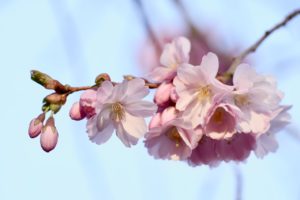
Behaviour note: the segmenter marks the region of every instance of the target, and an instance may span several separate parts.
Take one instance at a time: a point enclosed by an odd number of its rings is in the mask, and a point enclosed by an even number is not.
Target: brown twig
[[[159,87],[160,85],[160,83],[153,83],[144,78],[140,78],[143,79],[145,82],[145,86],[149,87],[149,89],[155,89]],[[122,77],[126,80],[131,80],[137,78],[137,77],[130,75],[125,75]]]
[[[96,87],[94,86],[87,86],[75,87],[67,86],[67,89],[69,93],[71,93],[81,91],[91,89]]]
[[[228,74],[233,74],[236,68],[243,60],[248,54],[255,52],[260,45],[274,32],[280,28],[284,26],[295,17],[300,14],[300,9],[297,9],[284,18],[284,20],[277,24],[269,30],[265,32],[263,36],[259,39],[251,46],[239,55],[238,57],[234,58],[234,59],[230,67],[227,71]]]

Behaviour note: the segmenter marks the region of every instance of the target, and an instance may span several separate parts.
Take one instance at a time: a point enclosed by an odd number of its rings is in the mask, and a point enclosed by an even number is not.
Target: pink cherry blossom
[[[255,147],[255,137],[250,134],[239,133],[234,135],[230,140],[223,139],[221,140],[215,140],[205,136],[200,140],[197,147],[193,151],[191,155],[188,159],[188,162],[191,166],[208,165],[211,167],[217,166],[220,162],[224,161],[226,162],[233,161],[240,162],[245,160],[249,156],[251,152]]]
[[[96,109],[96,114],[88,120],[87,129],[88,134],[91,141],[100,144],[106,142],[111,136],[115,129],[116,133],[125,146],[129,147],[136,144],[139,138],[140,138],[147,132],[147,128],[144,117],[152,116],[157,111],[157,106],[153,103],[141,100],[149,93],[149,89],[145,85],[144,79],[134,79],[129,81],[125,80],[121,83],[114,86],[110,81],[104,81],[97,92]]]
[[[237,68],[234,74],[233,82],[235,89],[232,100],[234,104],[240,108],[242,114],[241,118],[244,120],[240,123],[242,132],[265,132],[269,128],[271,120],[269,116],[275,110],[279,108],[279,104],[283,96],[283,94],[277,89],[276,82],[273,78],[266,76],[258,75],[253,68],[246,64],[240,64]]]
[[[181,64],[188,63],[189,59],[189,54],[191,47],[191,45],[188,39],[184,37],[179,37],[175,39],[170,43],[165,45],[164,49],[160,58],[160,63],[163,65],[155,68],[149,76],[150,79],[155,81],[157,82],[161,82],[171,80],[176,76],[176,73],[177,69]]]
[[[231,91],[232,87],[226,85],[217,80],[216,76],[218,72],[218,59],[216,55],[212,53],[208,53],[207,55],[203,57],[202,62],[200,66],[194,66],[187,64],[181,65],[178,69],[177,75],[173,82],[176,88],[176,91],[179,97],[176,103],[176,108],[181,111],[184,111],[184,115],[192,124],[194,128],[204,123],[204,119],[207,113],[214,101],[214,97],[218,94],[226,93]]]
[[[80,109],[81,111],[88,119],[95,115],[95,110],[97,94],[97,91],[93,89],[88,89],[90,90],[87,90],[81,95],[79,103],[80,103]]]
[[[258,158],[262,158],[270,152],[274,152],[278,149],[278,144],[274,135],[278,132],[283,128],[289,124],[290,120],[290,115],[286,112],[292,107],[290,106],[281,106],[280,108],[273,112],[271,117],[272,119],[271,124],[269,129],[266,133],[258,135],[256,140],[257,146],[256,144],[255,154]]]
[[[226,139],[230,138],[236,133],[237,133],[236,127],[237,123],[237,114],[236,110],[238,110],[233,106],[229,104],[220,103],[222,104],[217,104],[214,106],[209,110],[205,121],[204,130],[205,135],[213,139]]]
[[[146,140],[145,141],[145,145],[150,155],[154,156],[154,158],[159,159],[184,160],[188,158],[192,154],[192,149],[196,147],[198,142],[202,136],[202,129],[186,129],[187,126],[182,119],[174,119],[167,122],[161,126],[150,129],[148,133],[145,136]]]
[[[52,117],[50,117],[47,121],[45,126],[43,127],[40,139],[40,143],[42,148],[45,152],[49,152],[53,150],[56,147],[58,139],[58,133],[56,128],[54,124],[54,118]]]
[[[32,119],[30,123],[28,133],[31,138],[35,138],[36,137],[40,134],[42,130],[43,124],[45,117],[45,113],[40,114],[37,118]]]

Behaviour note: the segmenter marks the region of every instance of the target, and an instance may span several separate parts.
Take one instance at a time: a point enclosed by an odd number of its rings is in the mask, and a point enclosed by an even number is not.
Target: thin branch
[[[235,166],[234,169],[234,171],[236,179],[236,191],[235,196],[236,194],[235,199],[238,200],[242,200],[243,186],[243,178],[242,173],[239,167],[237,166]]]
[[[143,4],[141,0],[133,0],[135,3],[142,18],[142,21],[145,29],[150,38],[150,39],[154,46],[156,51],[161,52],[162,48],[160,45],[159,41],[156,36],[150,24],[149,19],[143,6]]]
[[[260,45],[274,32],[284,26],[290,21],[298,15],[300,14],[300,9],[297,9],[288,15],[284,20],[277,24],[272,28],[264,33],[264,35],[251,46],[239,55],[238,57],[234,58],[234,59],[230,67],[227,72],[229,74],[233,74],[236,68],[248,54],[255,52]]]
[[[145,82],[145,86],[146,86],[150,89],[155,89],[159,87],[160,85],[160,83],[153,83],[144,78],[142,78]],[[126,80],[131,80],[137,78],[137,77],[130,75],[125,75],[122,77]]]
[[[190,17],[188,10],[187,12],[186,8],[183,3],[182,0],[174,0],[174,2],[179,10],[182,16],[182,17],[187,24],[190,29],[191,33],[194,35],[201,37],[203,37],[203,35],[194,24],[192,21],[191,16]]]

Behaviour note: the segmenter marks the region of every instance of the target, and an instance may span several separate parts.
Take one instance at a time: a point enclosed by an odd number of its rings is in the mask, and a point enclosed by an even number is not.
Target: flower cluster
[[[189,61],[191,46],[190,41],[182,36],[166,45],[160,58],[161,66],[154,68],[153,72],[149,75],[148,80],[125,75],[123,83],[114,83],[107,74],[102,74],[97,77],[94,85],[90,87],[73,87],[61,84],[57,81],[42,73],[35,71],[33,79],[46,88],[56,90],[45,98],[44,112],[30,123],[29,134],[32,138],[37,136],[41,133],[41,144],[43,149],[48,152],[54,148],[57,142],[58,135],[54,123],[54,119],[51,114],[44,127],[45,113],[50,110],[54,113],[58,112],[60,107],[65,103],[68,95],[75,91],[86,90],[81,96],[79,102],[74,103],[69,113],[70,117],[74,120],[87,119],[87,131],[89,139],[96,144],[105,143],[112,135],[114,131],[123,144],[128,147],[137,144],[138,140],[145,137],[144,142],[149,154],[159,159],[181,160],[186,161],[192,166],[203,165],[215,166],[224,161],[244,161],[253,151],[257,157],[261,158],[269,152],[274,152],[278,146],[274,135],[283,127],[289,123],[289,117],[287,110],[291,107],[279,105],[283,95],[277,88],[276,81],[271,77],[257,74],[253,68],[246,64],[239,64],[233,74],[220,74],[218,57],[213,53],[206,53],[199,65],[192,65]],[[157,88],[153,102],[143,100],[149,93],[149,88]],[[146,117],[152,117],[148,127],[145,120]]]
[[[223,83],[217,79],[219,65],[217,55],[209,53],[203,57],[200,65],[194,66],[189,63],[189,53],[191,46],[187,38],[179,37],[165,47],[161,57],[161,66],[156,68],[150,76],[151,79],[161,83],[156,92],[154,100],[158,107],[158,111],[149,124],[149,130],[146,135],[145,145],[149,153],[156,158],[167,159],[185,160],[192,166],[204,164],[214,166],[223,161],[243,161],[248,157],[251,151],[255,152],[256,156],[262,157],[269,152],[276,151],[277,143],[274,137],[275,133],[288,123],[289,117],[286,111],[291,107],[279,105],[283,95],[277,89],[275,80],[271,77],[257,74],[253,68],[246,64],[241,64],[237,67],[230,84]]]

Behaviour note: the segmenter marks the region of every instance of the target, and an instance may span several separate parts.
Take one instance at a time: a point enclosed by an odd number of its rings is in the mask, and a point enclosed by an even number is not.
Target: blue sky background
[[[59,1],[49,0],[0,0],[0,43],[1,95],[0,102],[2,113],[0,117],[1,132],[0,149],[0,200],[29,199],[33,200],[72,199],[152,200],[179,199],[197,200],[236,199],[236,170],[242,174],[243,184],[243,199],[251,200],[256,199],[288,200],[300,199],[300,155],[299,119],[300,99],[299,85],[300,81],[300,18],[295,19],[287,26],[270,37],[251,58],[257,70],[262,73],[274,75],[278,80],[278,87],[285,92],[284,104],[293,104],[291,126],[278,135],[280,147],[276,154],[271,154],[261,161],[252,155],[245,164],[227,163],[213,169],[204,166],[193,168],[184,163],[155,160],[147,154],[142,142],[130,149],[125,148],[115,136],[101,147],[90,142],[85,132],[85,121],[79,122],[71,121],[68,116],[69,109],[80,94],[74,94],[56,117],[56,123],[60,134],[57,148],[48,155],[40,149],[39,139],[31,140],[27,134],[29,121],[40,113],[41,101],[48,92],[30,80],[30,69],[36,69],[46,72],[57,79],[72,85],[90,85],[96,75],[103,72],[109,73],[115,81],[120,81],[123,74],[142,75],[136,57],[139,46],[145,39],[145,32],[135,6],[131,0],[63,0]],[[227,50],[244,49],[254,42],[267,29],[282,19],[288,12],[300,7],[300,3],[293,0],[247,0],[243,1],[233,0],[224,1],[220,0],[186,0],[185,4],[194,20],[201,29],[214,29],[214,43]],[[145,1],[146,9],[154,29],[158,31],[162,27],[180,27],[184,25],[171,1],[166,0]]]

